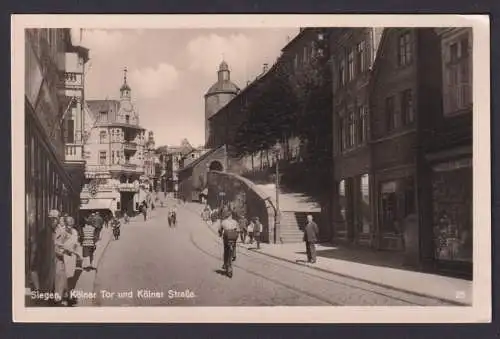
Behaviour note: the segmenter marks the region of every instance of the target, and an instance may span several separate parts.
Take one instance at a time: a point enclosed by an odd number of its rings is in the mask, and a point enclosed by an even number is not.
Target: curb
[[[351,279],[366,283],[391,290],[409,294],[420,297],[428,298],[452,304],[458,306],[471,306],[471,304],[454,300],[448,299],[427,294],[404,289],[390,285],[382,283],[376,282],[366,279],[357,277],[350,275],[328,270],[318,267],[300,263],[290,259],[288,259],[271,254],[260,251],[254,250],[242,245],[241,243],[237,243],[237,246],[262,255],[286,262],[295,264],[299,266],[306,267],[325,273],[336,275],[342,277]],[[210,230],[215,234],[217,234],[212,225],[208,225]],[[186,208],[189,212],[197,213],[190,208]]]

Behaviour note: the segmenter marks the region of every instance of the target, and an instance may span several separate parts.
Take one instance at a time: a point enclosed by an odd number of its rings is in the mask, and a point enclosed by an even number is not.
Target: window
[[[339,87],[342,87],[346,82],[346,68],[345,59],[343,58],[341,58],[339,64]]]
[[[125,115],[125,121],[128,125],[130,122],[130,116],[129,115]]]
[[[295,55],[294,58],[293,62],[294,68],[295,71],[298,67],[298,55]]]
[[[470,72],[472,59],[471,61],[469,50],[469,40],[468,36],[462,36],[462,37],[448,45],[447,60],[444,66],[445,70],[444,107],[444,115],[452,115],[468,108],[469,108],[472,103],[472,88]]]
[[[414,111],[412,94],[412,90],[408,88],[408,90],[403,91],[401,95],[401,113],[402,125],[411,124],[414,120]]]
[[[72,119],[68,119],[66,122],[66,143],[74,143],[74,120]]]
[[[358,138],[358,143],[363,144],[367,139],[368,116],[368,110],[366,106],[362,105],[358,107]]]
[[[348,147],[353,147],[355,144],[355,135],[356,137],[355,129],[356,123],[355,119],[355,115],[353,111],[352,110],[349,114],[348,123]]]
[[[356,58],[357,72],[360,73],[364,72],[366,69],[366,58],[365,54],[366,52],[365,45],[365,41],[361,41],[357,46]]]
[[[358,219],[360,227],[360,233],[370,233],[371,214],[370,203],[370,196],[369,175],[365,174],[360,176],[359,180],[360,182],[360,186],[359,204],[358,208],[359,212],[359,219]]]
[[[345,180],[341,180],[338,187],[339,189],[339,195],[340,215],[341,219],[342,218],[341,222],[346,222],[346,211],[347,207],[346,190],[346,184]]]
[[[341,151],[343,151],[347,148],[347,144],[346,129],[347,131],[346,124],[346,119],[342,117],[340,117],[339,120],[339,125],[340,145]]]
[[[112,156],[111,161],[112,164],[115,164],[116,160],[115,162],[115,151],[112,151],[111,156]]]
[[[390,131],[396,128],[396,114],[394,104],[394,97],[390,97],[386,98],[385,106],[386,108],[387,129],[389,131]]]
[[[306,46],[304,46],[303,51],[303,63],[307,63],[309,59],[309,54],[308,47]]]
[[[107,155],[106,156],[106,151],[100,151],[99,154],[99,164],[102,165],[106,165]]]
[[[101,144],[106,142],[106,131],[100,131],[100,142]]]
[[[108,120],[108,112],[106,111],[101,111],[99,117],[99,121],[102,122],[107,122]]]
[[[351,81],[355,78],[355,73],[354,54],[354,50],[351,50],[348,55],[348,80]]]
[[[412,60],[411,38],[410,32],[406,32],[399,37],[398,54],[398,62],[399,66],[405,66],[410,64]]]

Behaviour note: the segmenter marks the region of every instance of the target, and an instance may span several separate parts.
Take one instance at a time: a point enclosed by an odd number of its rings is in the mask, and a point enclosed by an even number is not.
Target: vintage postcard
[[[488,16],[459,15],[13,15],[12,42],[13,278],[13,321],[34,322],[143,322],[378,323],[491,322],[490,73]]]

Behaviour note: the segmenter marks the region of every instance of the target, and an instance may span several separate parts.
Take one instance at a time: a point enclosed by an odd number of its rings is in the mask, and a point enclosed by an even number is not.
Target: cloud
[[[137,98],[157,98],[174,89],[178,84],[179,78],[179,73],[175,67],[169,64],[161,63],[154,68],[152,67],[132,70],[130,74],[130,85],[137,96]]]
[[[91,58],[95,58],[106,57],[110,55],[115,54],[126,46],[126,42],[125,35],[122,31],[116,30],[87,29],[83,31],[82,38],[82,44],[86,47],[90,49],[89,53]]]
[[[245,86],[247,81],[252,80],[261,72],[264,63],[273,64],[280,53],[281,48],[286,44],[283,34],[271,34],[270,30],[253,30],[252,32],[248,32],[233,34],[220,34],[212,33],[199,36],[189,41],[186,49],[189,62],[188,69],[195,72],[199,72],[215,80],[218,67],[223,58],[228,63],[231,71],[231,79],[241,87]]]

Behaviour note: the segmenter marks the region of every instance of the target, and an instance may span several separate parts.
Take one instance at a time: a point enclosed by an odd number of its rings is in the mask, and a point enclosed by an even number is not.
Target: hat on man
[[[49,218],[59,218],[60,214],[58,210],[54,209],[52,210],[50,210],[49,213]]]

